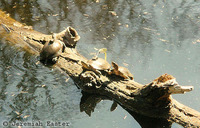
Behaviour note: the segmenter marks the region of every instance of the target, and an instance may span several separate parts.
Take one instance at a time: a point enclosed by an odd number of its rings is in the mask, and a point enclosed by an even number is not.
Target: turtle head
[[[112,65],[115,70],[118,70],[119,66],[114,62],[112,62]]]

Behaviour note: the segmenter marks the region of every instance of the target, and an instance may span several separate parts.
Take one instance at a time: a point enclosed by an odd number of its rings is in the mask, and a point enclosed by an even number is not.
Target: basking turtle
[[[46,64],[48,61],[53,62],[55,63],[57,60],[59,56],[62,52],[63,48],[63,44],[60,40],[56,40],[54,41],[50,41],[45,43],[40,54],[40,60],[45,62]]]
[[[111,65],[105,60],[101,58],[96,57],[92,59],[87,61],[88,62],[85,62],[81,61],[81,63],[83,67],[83,68],[94,71],[95,72],[98,74],[102,74],[101,73],[100,71],[104,71],[108,72],[111,67]]]
[[[114,69],[112,69],[110,74],[114,74],[122,77],[125,79],[129,79],[133,80],[135,78],[133,76],[127,68],[119,66],[114,62],[112,62],[112,65]]]

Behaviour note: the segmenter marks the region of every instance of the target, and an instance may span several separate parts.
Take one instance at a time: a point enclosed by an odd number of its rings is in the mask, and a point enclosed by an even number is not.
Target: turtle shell
[[[93,68],[99,70],[107,70],[111,68],[111,65],[105,60],[101,58],[98,58],[89,60],[88,61],[87,63]]]
[[[45,43],[43,48],[40,54],[41,61],[42,60],[52,60],[54,58],[59,56],[62,51],[62,47],[63,47],[62,43],[60,41],[56,40],[57,41],[53,41],[47,42]]]
[[[120,74],[120,76],[124,77],[125,76],[126,77],[127,76],[132,80],[133,80],[133,76],[127,68],[119,66],[118,70]]]

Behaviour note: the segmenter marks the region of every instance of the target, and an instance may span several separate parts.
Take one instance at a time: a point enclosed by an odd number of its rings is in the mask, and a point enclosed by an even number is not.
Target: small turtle
[[[83,68],[94,71],[98,74],[102,74],[101,73],[100,71],[104,71],[108,72],[111,67],[111,65],[105,60],[101,58],[96,57],[92,59],[87,61],[86,63],[82,61],[81,62],[81,63],[83,67]]]
[[[114,69],[112,69],[110,74],[114,74],[122,77],[125,79],[129,79],[133,80],[135,78],[133,76],[127,68],[119,66],[114,62],[112,62],[112,65]]]
[[[54,41],[50,41],[45,43],[40,54],[40,60],[45,62],[46,63],[49,61],[55,63],[57,60],[59,56],[62,52],[63,48],[63,44],[60,40],[56,40]]]

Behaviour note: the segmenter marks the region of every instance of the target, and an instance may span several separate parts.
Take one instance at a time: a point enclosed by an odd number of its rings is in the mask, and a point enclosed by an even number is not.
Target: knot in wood
[[[91,89],[96,89],[101,87],[101,82],[99,76],[97,76],[94,72],[90,71],[87,71],[85,72],[80,75],[80,79],[84,87],[84,88]]]

